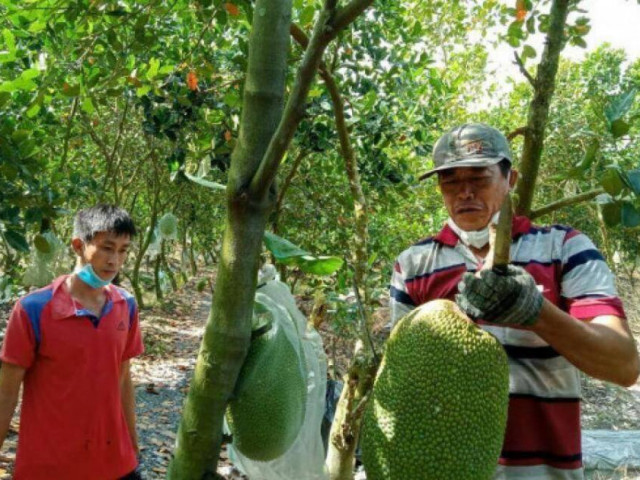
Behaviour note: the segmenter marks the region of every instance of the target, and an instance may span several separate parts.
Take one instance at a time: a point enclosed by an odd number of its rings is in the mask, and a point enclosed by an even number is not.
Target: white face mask
[[[449,226],[457,235],[462,243],[469,247],[473,247],[477,249],[481,249],[489,243],[489,223],[484,229],[473,231],[467,231],[463,230],[450,218],[446,221]],[[497,225],[500,213],[498,212],[491,217],[490,223]]]

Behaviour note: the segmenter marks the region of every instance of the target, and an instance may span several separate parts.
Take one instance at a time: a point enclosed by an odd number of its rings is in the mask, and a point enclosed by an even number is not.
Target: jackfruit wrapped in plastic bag
[[[325,409],[325,401],[327,362],[320,335],[313,327],[307,325],[306,319],[295,304],[295,300],[288,287],[270,274],[274,271],[269,269],[265,279],[264,271],[255,297],[254,322],[259,330],[269,328],[265,334],[281,335],[280,345],[284,344],[283,339],[289,344],[289,348],[297,353],[299,361],[294,363],[302,372],[306,394],[306,402],[292,409],[293,418],[303,412],[302,420],[291,445],[276,457],[266,461],[248,457],[243,451],[234,432],[234,443],[228,446],[229,457],[236,467],[252,480],[325,480],[329,478],[324,463],[325,455],[321,432],[321,424]],[[252,427],[259,434],[259,429],[273,429],[276,417],[269,424]],[[282,389],[286,387],[273,381],[272,387]],[[261,322],[272,322],[270,327],[260,326]],[[253,452],[248,452],[254,457]]]
[[[23,275],[23,284],[29,286],[41,287],[47,285],[57,276],[65,272],[68,265],[64,265],[66,246],[61,240],[57,238],[53,232],[48,231],[39,235],[31,251],[30,262]]]

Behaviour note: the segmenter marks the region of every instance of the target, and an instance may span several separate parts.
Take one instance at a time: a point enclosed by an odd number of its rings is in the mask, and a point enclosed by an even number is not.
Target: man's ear
[[[79,238],[76,237],[71,240],[71,246],[76,254],[79,256],[83,256],[83,250],[84,242]]]

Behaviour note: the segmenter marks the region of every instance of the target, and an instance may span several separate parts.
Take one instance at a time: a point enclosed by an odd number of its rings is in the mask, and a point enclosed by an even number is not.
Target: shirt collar
[[[64,275],[57,278],[52,282],[51,315],[52,319],[61,319],[76,316],[76,309],[65,283],[70,275]],[[111,284],[106,289],[107,299],[107,303],[113,303],[125,300],[117,287]]]
[[[449,225],[445,223],[444,227],[441,230],[434,238],[435,241],[448,246],[453,247],[459,242],[459,237]],[[531,222],[526,216],[515,216],[512,221],[512,239],[516,239],[521,235],[528,232],[531,227]]]

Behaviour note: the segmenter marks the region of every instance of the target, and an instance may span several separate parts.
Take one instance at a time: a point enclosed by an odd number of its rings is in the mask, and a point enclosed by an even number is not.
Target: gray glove
[[[534,279],[522,268],[509,264],[505,271],[499,273],[493,270],[481,270],[478,277],[471,273],[465,273],[458,285],[459,294],[455,298],[457,304],[469,317],[475,320],[480,319],[491,323],[522,326],[531,326],[535,324],[542,306],[543,298],[541,293],[536,286]]]

